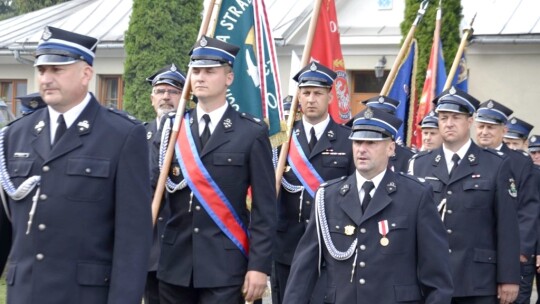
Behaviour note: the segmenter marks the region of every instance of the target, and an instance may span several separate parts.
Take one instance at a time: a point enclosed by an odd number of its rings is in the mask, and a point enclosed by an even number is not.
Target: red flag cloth
[[[439,46],[439,42],[434,39],[432,47],[428,66],[426,72],[426,76],[421,97],[418,106],[416,113],[414,129],[413,136],[411,143],[419,149],[422,147],[422,132],[420,126],[418,125],[422,120],[432,109],[432,101],[435,97],[436,84],[437,70],[438,50]]]
[[[311,59],[320,63],[334,70],[337,74],[332,91],[332,100],[329,108],[329,112],[333,119],[338,123],[344,123],[351,120],[350,97],[346,71],[341,48],[340,37],[334,0],[323,0],[319,13],[314,37],[311,50]]]

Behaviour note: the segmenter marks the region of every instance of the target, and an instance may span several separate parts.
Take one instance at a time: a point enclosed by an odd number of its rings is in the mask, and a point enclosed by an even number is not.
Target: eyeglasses
[[[176,90],[172,89],[156,89],[153,91],[155,95],[165,95],[163,94],[167,93],[172,96],[177,96],[181,94],[181,91]]]

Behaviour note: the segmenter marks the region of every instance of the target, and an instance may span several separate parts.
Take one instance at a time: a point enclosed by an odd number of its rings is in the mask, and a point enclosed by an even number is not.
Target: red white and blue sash
[[[302,149],[295,133],[293,133],[291,137],[292,139],[288,155],[288,162],[291,168],[298,178],[304,187],[313,198],[315,193],[315,192],[323,181],[321,177],[309,161]]]
[[[221,230],[240,250],[247,258],[249,251],[249,238],[247,229],[225,195],[218,186],[204,166],[200,159],[189,125],[189,113],[185,113],[184,122],[178,134],[175,147],[176,155],[182,172],[185,179],[192,191],[206,211]]]

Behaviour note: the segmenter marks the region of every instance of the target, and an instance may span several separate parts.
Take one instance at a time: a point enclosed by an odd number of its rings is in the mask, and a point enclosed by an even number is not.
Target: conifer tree
[[[68,1],[69,0],[13,0],[13,4],[17,12],[17,15],[19,15],[27,13],[58,4]]]
[[[144,0],[133,0],[133,9],[128,30],[125,37],[126,60],[124,66],[124,109],[138,118],[145,121],[153,119],[156,115],[150,101],[151,85],[144,80],[157,70],[171,63],[175,63],[180,71],[186,73],[189,60],[188,53],[196,40],[201,21],[203,6],[201,0],[184,0],[166,1]]]
[[[442,9],[441,30],[440,35],[443,46],[443,53],[445,60],[446,71],[449,71],[460,43],[460,23],[462,19],[462,9],[460,0],[444,0],[442,3]],[[421,22],[417,27],[415,33],[415,37],[418,42],[418,62],[416,80],[416,87],[419,97],[422,91],[431,50],[438,1],[431,1]],[[404,38],[407,34],[412,24],[416,17],[419,6],[422,1],[414,0],[406,0],[405,17],[401,25],[401,31]]]

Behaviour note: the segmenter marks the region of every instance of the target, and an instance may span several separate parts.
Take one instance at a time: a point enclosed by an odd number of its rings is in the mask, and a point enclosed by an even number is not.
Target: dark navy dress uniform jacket
[[[47,108],[39,110],[12,123],[6,133],[4,154],[11,179],[16,187],[29,177],[36,175],[41,176],[39,199],[30,233],[26,235],[27,225],[35,189],[25,198],[19,201],[8,200],[13,222],[0,221],[0,240],[2,247],[11,245],[11,250],[7,266],[8,304],[43,304],[74,303],[84,304],[121,303],[131,304],[140,303],[146,277],[151,235],[150,188],[148,168],[148,153],[143,126],[99,105],[93,96],[89,103],[74,123],[55,146],[51,149],[48,112]],[[13,237],[12,244],[6,244],[6,235],[11,229]]]
[[[230,239],[224,234],[194,196],[190,206],[190,196],[191,190],[187,187],[169,195],[171,217],[166,226],[162,243],[162,250],[158,270],[158,278],[170,284],[187,287],[208,288],[242,285],[247,271],[252,270],[270,274],[271,268],[272,238],[275,230],[276,202],[275,177],[267,126],[261,121],[246,114],[238,112],[229,106],[211,136],[205,147],[200,152],[200,144],[196,110],[189,111],[193,121],[187,124],[194,138],[202,162],[216,183],[223,192],[250,233],[249,255],[247,259]],[[176,160],[172,164],[170,176],[178,182],[183,179]],[[247,209],[246,200],[249,185],[251,188],[251,212]]]
[[[444,223],[449,238],[451,267],[454,281],[454,297],[497,295],[497,284],[506,283],[519,284],[520,276],[519,251],[520,251],[518,223],[516,209],[516,200],[511,194],[511,172],[509,159],[501,152],[481,148],[472,142],[465,158],[461,160],[455,172],[449,177],[442,147],[433,151],[420,153],[414,159],[414,175],[423,178],[432,185],[436,205],[445,199],[447,205],[444,217]]]
[[[452,283],[448,259],[448,244],[442,223],[434,206],[432,194],[428,186],[419,182],[416,178],[402,175],[388,170],[375,192],[369,206],[364,214],[362,213],[355,174],[345,178],[328,182],[326,186],[321,186],[318,190],[324,189],[324,200],[325,212],[331,237],[336,248],[341,251],[347,250],[354,240],[358,239],[356,260],[354,253],[349,259],[339,261],[330,256],[327,248],[321,236],[322,257],[327,269],[328,282],[326,288],[325,303],[341,303],[345,304],[358,303],[450,303],[452,292]],[[315,213],[312,211],[312,217],[305,233],[301,240],[294,258],[285,296],[284,303],[307,303],[317,277],[319,250]],[[389,241],[387,246],[381,245],[378,223],[387,220],[389,231],[386,236]]]
[[[337,124],[331,119],[327,127],[311,153],[309,151],[305,130],[301,121],[297,121],[294,126],[293,130],[298,130],[298,139],[301,146],[309,161],[324,181],[346,176],[354,172],[354,165],[352,153],[352,141],[348,139],[351,130],[348,127]],[[313,199],[305,189],[303,194],[302,209],[300,211],[300,192],[296,193],[291,193],[281,187],[278,208],[278,221],[276,239],[274,253],[274,259],[278,262],[286,265],[290,265],[295,251],[299,241],[304,232],[309,219],[313,203]],[[299,179],[293,171],[289,170],[282,175],[292,185],[298,186],[302,185]]]

